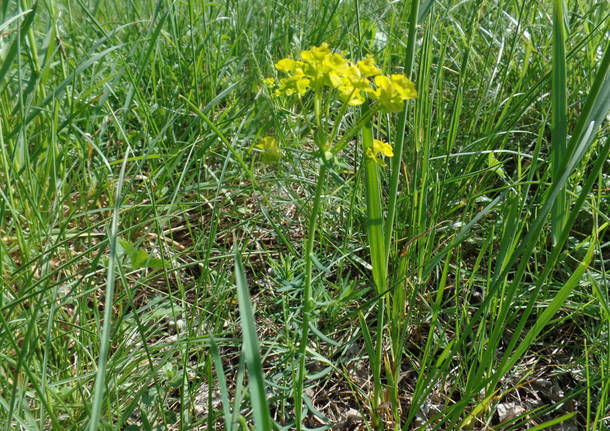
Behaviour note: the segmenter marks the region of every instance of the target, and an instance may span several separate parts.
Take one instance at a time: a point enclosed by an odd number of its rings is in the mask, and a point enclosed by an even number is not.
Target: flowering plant
[[[373,282],[379,297],[379,328],[383,327],[384,302],[387,280],[387,263],[388,253],[384,241],[382,201],[382,189],[377,169],[386,165],[379,156],[394,157],[394,150],[390,144],[374,137],[371,121],[376,112],[388,113],[402,111],[405,107],[405,101],[417,97],[415,86],[404,74],[383,75],[371,55],[354,63],[341,54],[330,50],[327,44],[301,51],[300,59],[286,58],[279,60],[274,66],[285,75],[281,79],[267,78],[265,84],[273,93],[275,97],[297,97],[301,100],[309,91],[313,92],[315,123],[314,140],[318,148],[318,154],[321,159],[304,252],[305,269],[303,317],[300,337],[298,371],[294,391],[296,430],[302,430],[302,399],[305,370],[305,357],[310,321],[314,303],[312,295],[312,260],[317,219],[321,206],[321,198],[329,163],[346,144],[349,138],[360,131],[363,145],[363,164],[365,176],[365,197],[367,205],[367,236],[369,241],[371,265],[373,269]],[[377,333],[377,349],[369,354],[376,356],[373,368],[375,391],[372,401],[372,412],[376,412],[381,396],[382,329]],[[361,106],[360,116],[351,129],[336,142],[342,117],[346,114],[348,108]],[[281,156],[281,151],[273,139],[267,136],[261,140],[257,147],[263,151],[263,157]],[[336,98],[342,102],[338,117],[333,121],[329,120],[330,111],[328,103]],[[397,177],[398,168],[393,167],[393,177]],[[391,220],[387,237],[391,237]]]

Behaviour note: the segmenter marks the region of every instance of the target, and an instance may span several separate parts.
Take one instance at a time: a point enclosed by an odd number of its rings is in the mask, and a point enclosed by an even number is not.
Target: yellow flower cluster
[[[380,153],[385,156],[389,157],[393,157],[394,153],[393,154],[393,149],[391,145],[378,139],[374,139],[372,147],[370,147],[365,150],[365,155],[373,160],[381,166],[385,166],[385,163],[380,159],[376,156]]]
[[[380,104],[383,111],[390,112],[397,112],[402,110],[404,101],[418,96],[414,84],[405,75],[395,74],[388,76],[382,75],[372,56],[366,58],[354,64],[338,53],[332,53],[327,44],[323,42],[321,46],[312,48],[301,52],[301,60],[286,58],[278,61],[275,65],[278,70],[289,75],[279,81],[279,85],[274,94],[278,96],[290,96],[296,94],[301,97],[310,89],[317,91],[321,90],[324,86],[336,89],[341,100],[352,106],[362,105],[367,98],[376,99]],[[268,77],[265,82],[270,89],[275,85],[275,81]]]
[[[261,150],[262,156],[262,160],[266,163],[272,163],[280,159],[283,155],[282,151],[274,137],[266,136],[261,139],[255,147]]]

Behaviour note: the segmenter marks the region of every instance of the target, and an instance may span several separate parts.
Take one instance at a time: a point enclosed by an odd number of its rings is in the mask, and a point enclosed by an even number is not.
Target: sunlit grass
[[[0,3],[0,427],[7,430],[120,429],[295,429],[295,400],[304,428],[357,427],[396,429],[551,429],[563,421],[578,429],[608,429],[610,376],[609,209],[608,115],[610,96],[609,14],[602,2],[491,2],[280,1],[219,2],[14,0]],[[364,106],[343,107],[340,97],[317,100],[311,93],[289,101],[275,97],[264,78],[286,78],[273,64],[323,43],[355,62],[372,54],[383,74],[405,74],[415,83],[418,97],[406,103],[404,113],[367,115]],[[394,156],[383,158],[384,168],[364,154],[371,137],[392,144]],[[327,144],[322,136],[336,137],[332,161],[316,151]],[[382,217],[384,226],[371,230],[371,220]],[[316,108],[329,123],[316,122]]]

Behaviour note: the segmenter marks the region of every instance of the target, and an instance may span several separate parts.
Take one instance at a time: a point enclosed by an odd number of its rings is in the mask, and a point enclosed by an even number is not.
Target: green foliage
[[[574,0],[546,2],[344,1],[259,0],[219,2],[11,0],[0,2],[0,428],[5,430],[122,429],[158,430],[295,428],[295,403],[304,428],[329,427],[337,423],[396,429],[551,429],[563,422],[579,429],[608,429],[610,374],[609,186],[610,16],[603,3]],[[323,98],[317,107],[312,93],[285,102],[274,98],[264,78],[283,79],[273,63],[324,42],[355,63],[372,54],[384,75],[403,74],[415,83],[418,97],[391,116]],[[360,130],[367,136],[393,145],[384,169],[363,154]],[[322,127],[315,110],[334,120]],[[331,154],[315,154],[332,139]]]

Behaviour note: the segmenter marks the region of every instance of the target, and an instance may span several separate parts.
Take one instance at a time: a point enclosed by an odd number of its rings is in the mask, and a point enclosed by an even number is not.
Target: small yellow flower
[[[349,84],[345,85],[342,85],[337,88],[340,99],[350,106],[358,106],[363,104],[366,99],[360,90]]]
[[[373,145],[365,150],[365,155],[373,160],[381,166],[385,166],[385,164],[382,160],[377,157],[380,152],[383,156],[389,157],[393,157],[394,153],[393,154],[393,149],[391,145],[378,139],[373,139]]]
[[[371,88],[369,80],[363,75],[358,67],[351,65],[345,74],[346,77],[354,88],[365,91]]]
[[[403,75],[384,76],[376,64],[372,55],[368,56],[355,64],[346,59],[342,53],[333,53],[325,42],[320,45],[300,52],[301,60],[286,58],[278,61],[275,65],[277,69],[288,74],[286,78],[281,79],[278,87],[273,94],[277,96],[305,95],[310,88],[318,92],[325,86],[337,89],[339,98],[350,106],[362,105],[369,95],[378,100],[383,112],[397,112],[402,110],[404,101],[417,96],[414,84]],[[374,77],[375,87],[371,85],[369,78]]]
[[[298,63],[294,60],[289,58],[284,58],[275,63],[275,67],[280,71],[285,72],[289,72],[294,71]]]
[[[332,85],[333,80],[337,81],[334,73],[332,79],[330,75],[335,69],[334,62],[339,62],[340,58],[334,58],[327,44],[323,43],[321,46],[312,48],[308,50],[301,51],[301,57],[305,65],[303,68],[304,72],[311,80],[311,87],[315,89],[319,89],[325,85]]]
[[[365,77],[369,77],[381,74],[381,70],[377,66],[374,61],[372,55],[368,55],[366,59],[362,60],[357,63],[357,66],[361,73]]]
[[[357,66],[351,65],[346,71],[343,76],[342,83],[338,88],[340,98],[351,106],[361,105],[366,99],[366,94],[373,91],[367,78],[363,76],[360,70]]]
[[[417,97],[417,92],[414,83],[408,79],[405,75],[399,74],[392,74],[391,77],[392,84],[403,100],[413,99]]]
[[[296,69],[295,73],[291,76],[281,79],[279,88],[275,91],[274,95],[277,96],[285,95],[286,96],[290,96],[294,94],[298,94],[299,98],[303,96],[311,85],[311,79],[305,75],[301,69]]]
[[[260,149],[262,154],[262,161],[266,163],[271,163],[276,161],[280,159],[283,155],[282,151],[274,137],[269,136],[262,138],[256,146],[256,148]]]
[[[326,85],[336,88],[340,86],[342,82],[342,78],[343,74],[345,74],[349,67],[349,63],[342,55],[335,53],[329,55],[325,57],[322,63],[322,66],[327,78]]]
[[[274,88],[276,84],[275,79],[270,77],[266,78],[264,80],[265,85],[270,89]]]
[[[402,110],[404,101],[413,98],[417,97],[417,93],[415,89],[415,85],[407,78],[403,75],[394,74],[389,77],[382,75],[376,76],[374,80],[376,87],[377,87],[373,94],[379,101],[385,111],[392,112],[398,112]]]
[[[313,63],[322,62],[326,56],[331,54],[331,52],[326,41],[318,47],[313,47],[309,50],[305,50],[301,52],[301,58],[306,61]]]

